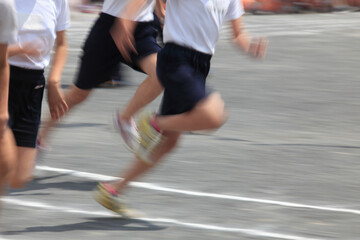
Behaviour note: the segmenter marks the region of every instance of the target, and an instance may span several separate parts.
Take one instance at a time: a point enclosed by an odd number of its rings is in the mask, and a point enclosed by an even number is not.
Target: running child
[[[251,39],[247,36],[242,23],[243,7],[240,0],[167,0],[165,25],[163,34],[165,46],[158,54],[157,67],[157,75],[164,89],[164,94],[159,114],[141,114],[138,123],[138,128],[140,136],[140,147],[136,150],[134,162],[122,177],[124,180],[107,183],[100,183],[95,190],[95,198],[101,205],[121,214],[127,210],[122,201],[121,196],[129,182],[141,176],[157,165],[164,156],[173,150],[183,132],[201,130],[216,129],[222,126],[226,118],[224,103],[219,94],[206,90],[206,79],[210,66],[210,61],[215,51],[215,46],[220,34],[221,27],[224,21],[230,21],[234,42],[249,56],[262,59],[265,55],[267,43],[265,38]],[[123,50],[132,49],[131,43],[123,41]]]
[[[25,183],[31,179],[37,151],[36,146],[36,142],[41,116],[41,108],[45,84],[44,69],[50,65],[50,59],[51,51],[54,50],[51,67],[47,82],[48,96],[48,100],[50,111],[53,115],[60,115],[67,110],[67,106],[64,100],[60,87],[61,74],[66,61],[67,49],[67,45],[65,32],[70,23],[70,15],[67,0],[37,0],[33,1],[25,0],[15,0],[15,7],[18,18],[18,36],[17,43],[9,46],[8,51],[10,67],[10,80],[8,105],[9,109],[9,125],[14,135],[17,147],[15,151],[16,165],[9,178],[9,186],[16,188],[23,187]]]
[[[139,86],[132,99],[123,111],[117,113],[116,119],[116,123],[128,146],[132,148],[133,143],[138,141],[136,137],[136,131],[134,125],[131,120],[133,115],[144,106],[156,98],[163,90],[157,79],[156,70],[157,53],[161,49],[156,40],[156,30],[154,26],[154,13],[155,0],[144,0],[135,6],[132,17],[128,17],[124,14],[128,6],[129,0],[105,0],[103,6],[102,12],[92,28],[83,46],[83,52],[79,69],[74,84],[65,94],[65,98],[67,105],[70,109],[86,100],[94,88],[103,82],[108,81],[111,75],[120,62],[125,64],[137,71],[143,72],[148,75],[144,82]],[[51,129],[61,116],[65,114],[58,115],[52,114],[45,123],[40,133],[39,140],[39,145],[45,145],[45,141]],[[129,36],[128,31],[134,31],[133,38],[135,45],[131,53],[125,52],[121,55],[117,41],[124,36]],[[162,11],[156,9],[155,13]],[[130,137],[135,136],[135,139]],[[123,39],[127,41],[130,39]]]
[[[16,41],[16,18],[13,0],[0,0],[0,15],[2,16],[0,19],[0,197],[3,195],[4,187],[10,172],[14,167],[15,161],[15,142],[11,131],[8,127],[8,121],[9,117],[8,108],[9,76],[9,68],[7,56],[7,51],[8,45]]]

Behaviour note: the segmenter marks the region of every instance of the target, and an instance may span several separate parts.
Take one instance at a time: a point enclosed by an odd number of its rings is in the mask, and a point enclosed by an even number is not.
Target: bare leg
[[[65,100],[68,105],[69,109],[69,110],[86,100],[92,91],[93,90],[83,90],[75,86],[72,86],[65,94]],[[41,142],[46,139],[47,139],[49,133],[52,128],[58,121],[53,119],[52,119],[50,115],[48,115],[46,120],[41,129],[39,133],[39,137],[38,137],[40,141]]]
[[[152,160],[154,165],[149,165],[135,158],[135,161],[125,173],[123,180],[112,183],[111,185],[118,194],[122,192],[129,182],[141,176],[154,166],[158,164],[161,159],[175,147],[182,131],[188,131],[210,129],[218,128],[224,123],[226,116],[223,101],[218,93],[213,93],[201,102],[190,112],[171,116],[160,116],[156,117],[156,123],[163,131],[164,139],[160,145],[155,151]]]
[[[123,176],[123,180],[111,183],[112,187],[120,194],[126,186],[127,186],[129,182],[143,175],[160,162],[166,154],[170,152],[176,145],[178,141],[181,134],[180,132],[174,132],[164,131],[164,140],[157,150],[154,154],[153,159],[153,163],[154,164],[150,165],[140,160],[135,157],[134,162],[130,167]]]
[[[154,120],[156,124],[161,130],[178,131],[193,131],[213,129],[220,128],[226,119],[226,115],[224,102],[221,97],[218,93],[213,93],[196,105],[194,109],[189,112],[181,114],[165,116],[157,116]]]
[[[13,188],[20,188],[24,186],[27,182],[31,180],[36,157],[37,153],[37,149],[35,148],[21,147],[17,147],[16,150],[17,154],[16,159],[16,165],[14,170],[9,176],[9,185]],[[65,95],[65,99],[70,109],[82,102],[88,97],[92,90],[84,90],[80,89],[73,85]],[[51,129],[57,121],[53,120],[50,116],[45,123],[44,127],[39,134],[40,141],[48,136],[48,134]]]
[[[7,129],[4,134],[0,139],[0,195],[1,197],[4,193],[4,188],[8,178],[10,174],[11,174],[15,167],[16,155],[16,147],[14,138],[10,129]]]
[[[156,72],[156,68],[157,54],[152,54],[142,60],[138,63],[143,71],[149,75],[140,86],[139,86],[134,95],[122,113],[121,115],[121,119],[129,121],[132,116],[142,108],[151,102],[159,96],[163,89],[157,77]]]
[[[201,102],[190,112],[171,116],[160,116],[156,117],[156,123],[163,131],[164,139],[157,149],[155,150],[153,158],[153,165],[149,165],[140,160],[135,158],[135,161],[125,173],[123,180],[111,183],[111,185],[118,194],[122,192],[129,182],[141,176],[151,169],[154,166],[158,164],[161,159],[175,147],[182,131],[186,131],[201,130],[219,128],[224,123],[226,116],[223,101],[218,93],[213,93]]]
[[[15,188],[21,188],[32,179],[32,173],[35,165],[35,161],[37,153],[37,149],[35,148],[23,147],[17,147],[17,158],[16,165],[14,171],[10,174],[9,179],[9,183],[10,187]]]

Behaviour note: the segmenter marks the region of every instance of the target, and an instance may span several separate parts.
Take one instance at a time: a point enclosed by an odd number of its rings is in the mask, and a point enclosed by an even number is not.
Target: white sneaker
[[[126,145],[129,149],[130,151],[135,152],[139,145],[140,140],[139,134],[137,130],[135,122],[134,122],[132,118],[130,121],[124,121],[124,120],[120,118],[120,112],[116,111],[114,115],[114,126],[118,131],[121,135]]]

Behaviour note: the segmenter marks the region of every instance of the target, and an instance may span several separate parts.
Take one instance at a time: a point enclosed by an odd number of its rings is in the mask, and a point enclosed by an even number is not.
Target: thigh
[[[138,61],[138,64],[141,70],[150,76],[155,77],[156,77],[156,67],[157,57],[157,53],[153,53],[145,57]]]

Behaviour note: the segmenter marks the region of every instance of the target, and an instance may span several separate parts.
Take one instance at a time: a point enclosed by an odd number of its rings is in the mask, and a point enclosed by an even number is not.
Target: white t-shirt
[[[29,56],[19,55],[9,58],[9,63],[12,65],[29,69],[43,69],[49,65],[51,51],[55,43],[56,36],[56,32],[66,30],[70,24],[70,14],[67,0],[15,0],[16,11],[18,18],[18,43],[22,46],[26,43],[31,42],[38,47],[38,56]]]
[[[0,43],[5,44],[10,44],[16,42],[16,20],[15,9],[13,0],[0,0]]]
[[[102,12],[117,17],[119,16],[121,12],[123,12],[130,0],[105,0],[103,6]],[[148,22],[153,20],[153,13],[155,4],[155,0],[146,0],[146,4],[133,20],[139,22]]]
[[[220,31],[224,20],[233,20],[241,17],[244,12],[243,6],[241,0],[167,0],[164,33],[164,42],[172,42],[182,46],[188,47],[197,51],[212,55],[215,51],[215,46],[219,38]]]

